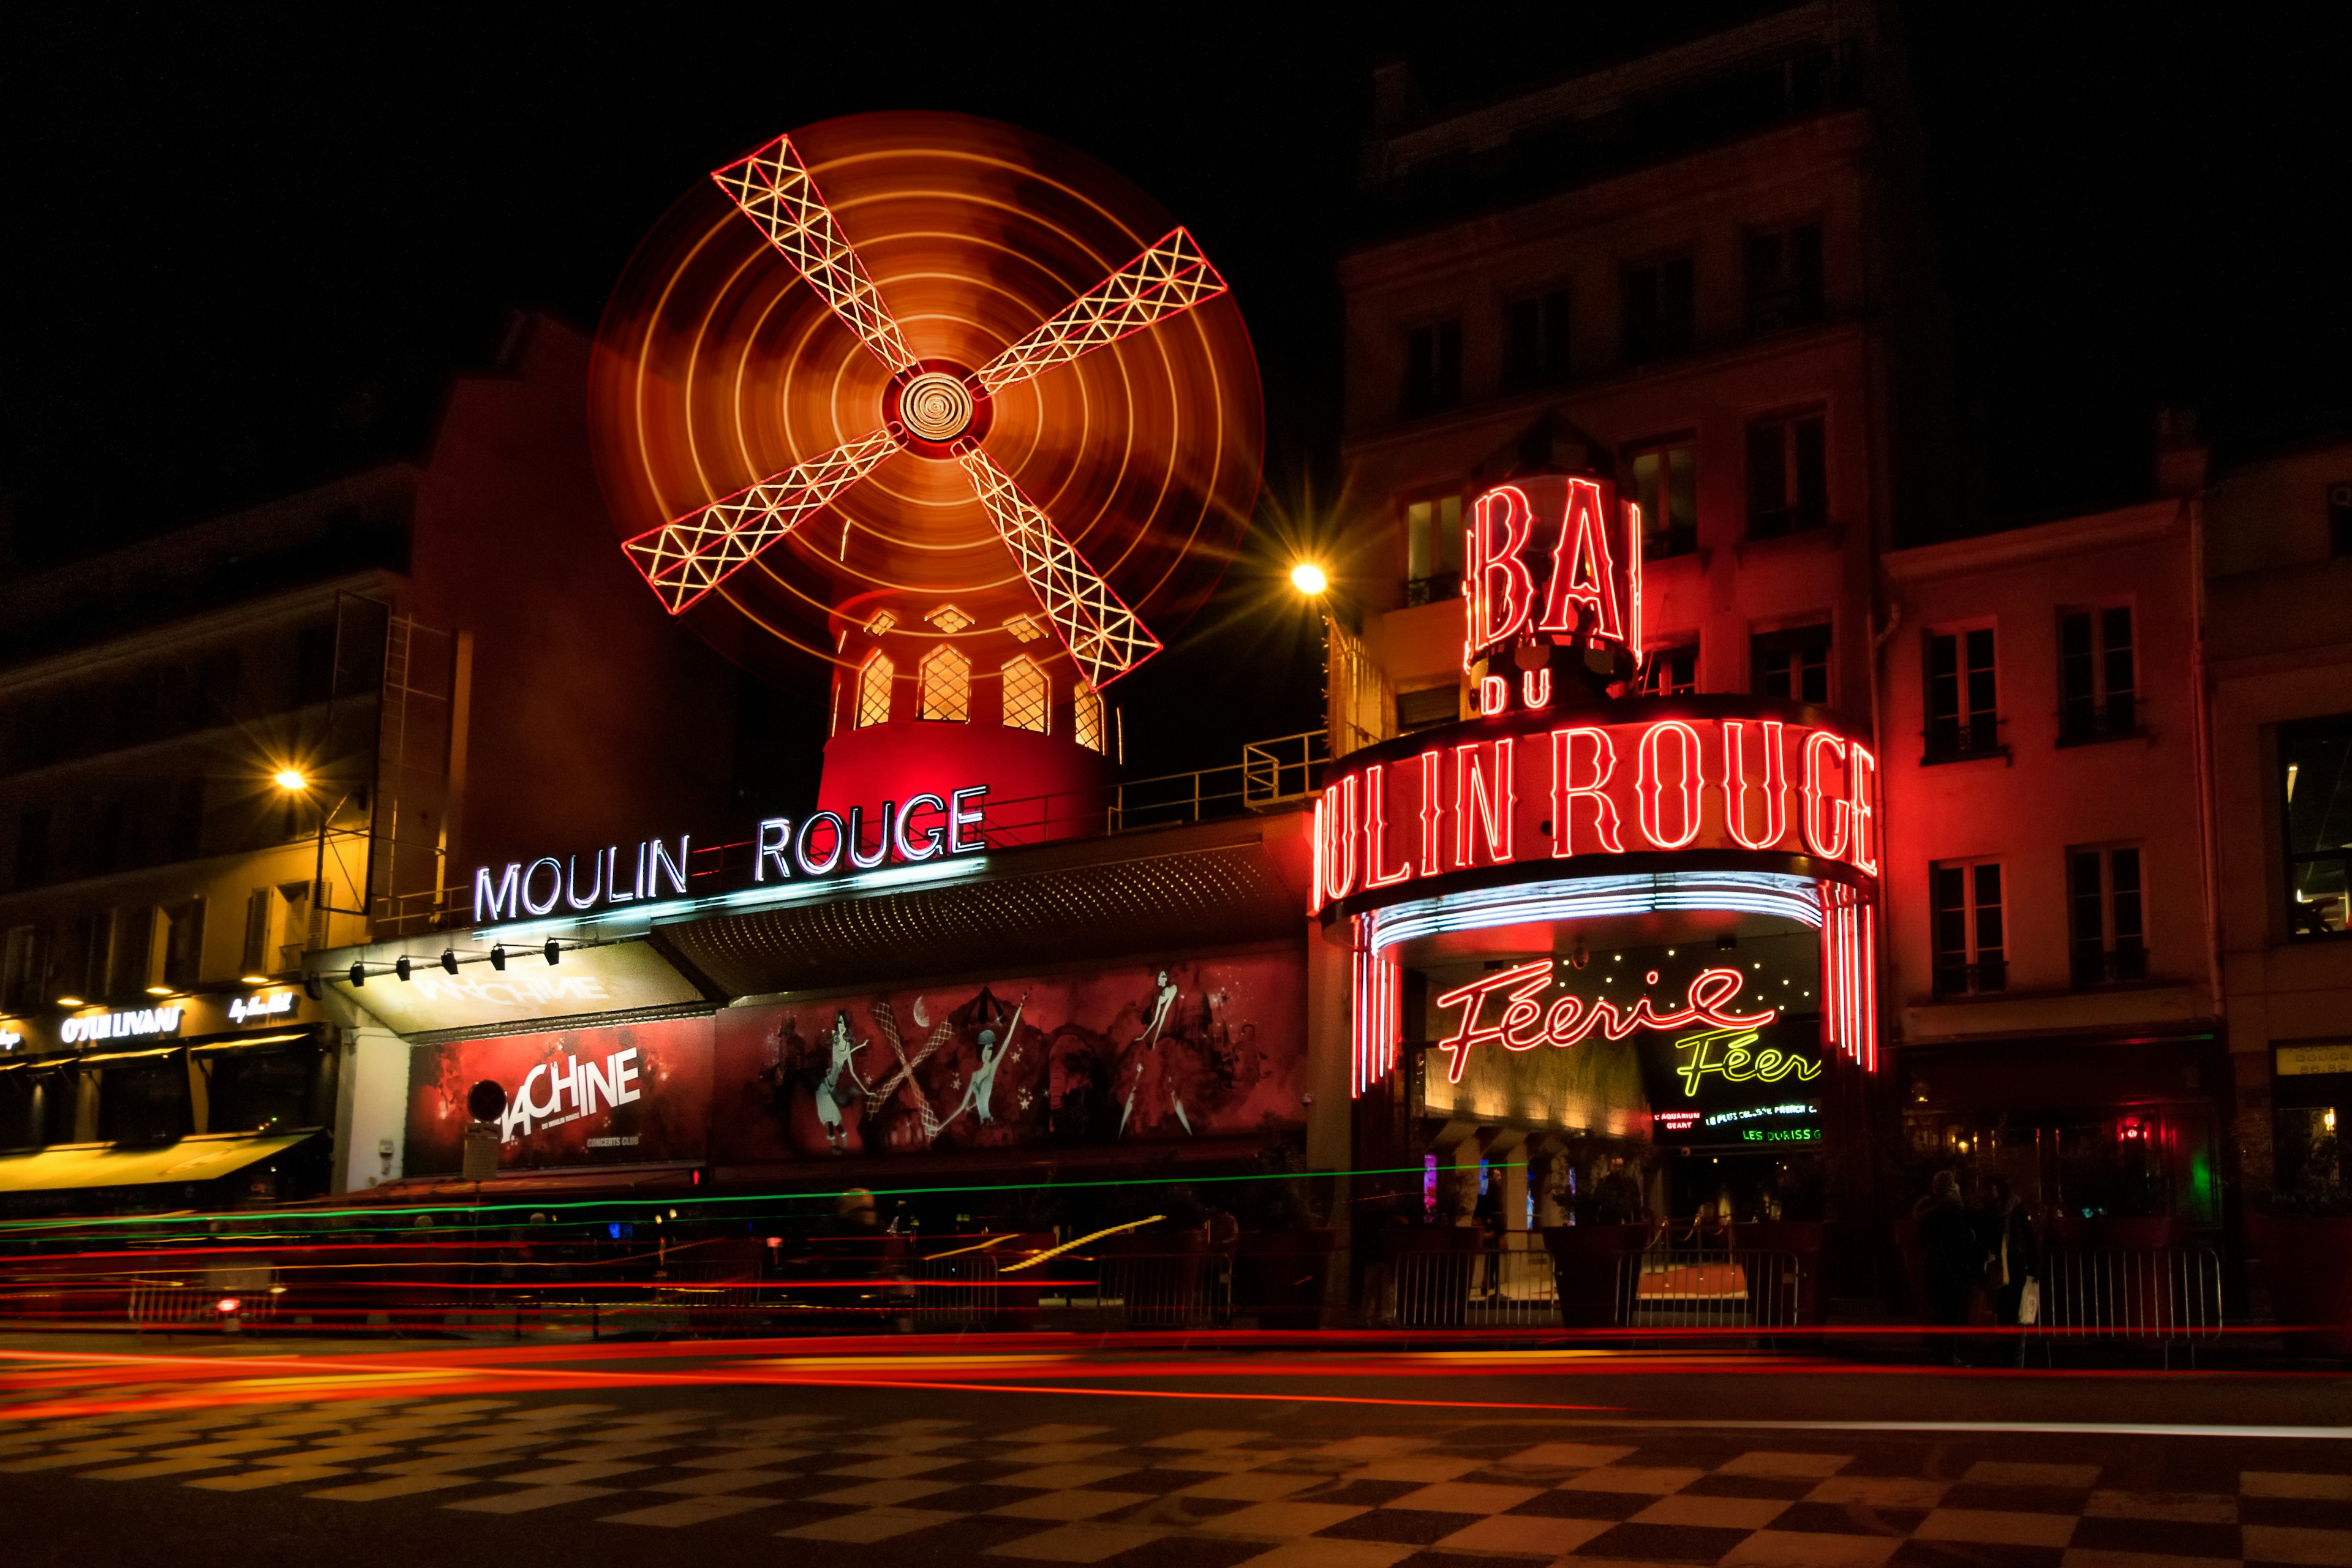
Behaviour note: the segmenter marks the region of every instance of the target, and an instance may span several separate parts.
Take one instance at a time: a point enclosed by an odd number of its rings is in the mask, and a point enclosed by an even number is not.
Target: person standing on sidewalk
[[[2021,1306],[2028,1281],[2037,1276],[2039,1268],[2038,1239],[2032,1218],[2005,1176],[1994,1173],[1987,1180],[1985,1200],[1977,1215],[1979,1242],[1988,1258],[1983,1279],[1997,1325],[2009,1330],[2021,1328]],[[2002,1359],[2022,1367],[2025,1345],[2022,1334],[2013,1334],[2012,1343],[2002,1346]]]
[[[1929,1194],[1914,1207],[1916,1236],[1934,1324],[1948,1331],[1966,1328],[1971,1301],[1988,1255],[1964,1205],[1956,1173],[1946,1170],[1936,1173]],[[1962,1336],[1955,1331],[1938,1335],[1940,1358],[1956,1364],[1966,1364]]]

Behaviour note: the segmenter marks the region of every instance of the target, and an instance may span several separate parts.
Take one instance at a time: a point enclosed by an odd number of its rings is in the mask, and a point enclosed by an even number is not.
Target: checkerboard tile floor
[[[386,1398],[41,1422],[0,1421],[0,1475],[170,1484],[221,1493],[289,1488],[328,1507],[404,1499],[462,1514],[541,1514],[594,1524],[677,1530],[730,1519],[816,1552],[888,1542],[1019,1563],[1114,1564],[1120,1568],[1466,1568],[1471,1563],[1722,1563],[1727,1568],[1883,1568],[1886,1565],[2050,1564],[2056,1568],[2218,1568],[2224,1563],[2352,1565],[2352,1473],[2237,1468],[2195,1474],[2193,1489],[2157,1489],[2094,1464],[1955,1456],[1951,1444],[1891,1448],[1808,1436],[1768,1447],[1720,1433],[1650,1430],[1614,1440],[1536,1439],[1528,1429],[1481,1426],[1310,1442],[1245,1428],[1134,1429],[922,1418],[872,1425],[813,1414],[743,1420],[693,1407],[632,1414],[597,1404]]]

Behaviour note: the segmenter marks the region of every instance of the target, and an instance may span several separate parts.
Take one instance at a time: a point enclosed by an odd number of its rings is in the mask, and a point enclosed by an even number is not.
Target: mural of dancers
[[[1161,1119],[1160,1108],[1163,1101],[1171,1110],[1188,1138],[1193,1131],[1184,1109],[1180,1088],[1175,1081],[1161,1048],[1161,1036],[1181,993],[1164,968],[1158,973],[1156,994],[1144,1005],[1150,1010],[1150,1021],[1130,1045],[1138,1051],[1120,1121],[1118,1137],[1125,1138],[1139,1096],[1145,1103],[1146,1125],[1156,1126]]]
[[[854,1100],[841,1092],[841,1079],[845,1073],[862,1099],[866,1091],[854,1065],[854,1057],[871,1044],[871,1040],[854,1042],[847,1011],[837,1011],[835,1023],[827,1037],[830,1054],[829,1065],[814,1089],[814,1113],[824,1129],[831,1151],[837,1155],[845,1152],[846,1136],[844,1111]]]

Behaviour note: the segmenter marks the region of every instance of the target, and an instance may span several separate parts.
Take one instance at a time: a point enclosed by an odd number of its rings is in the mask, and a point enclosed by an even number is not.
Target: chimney
[[[2175,497],[2195,494],[2206,486],[2210,451],[2199,434],[2196,410],[2183,405],[2163,405],[2157,410],[2155,417],[2155,479],[2158,494]]]

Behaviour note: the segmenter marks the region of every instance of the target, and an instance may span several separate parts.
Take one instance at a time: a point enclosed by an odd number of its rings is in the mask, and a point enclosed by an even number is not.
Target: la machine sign
[[[567,913],[588,914],[637,902],[688,896],[689,876],[721,875],[741,859],[728,851],[750,849],[750,882],[756,884],[826,877],[984,852],[986,787],[975,786],[941,794],[919,794],[903,802],[885,801],[870,818],[864,807],[816,812],[803,818],[772,817],[761,820],[749,845],[693,847],[690,836],[642,840],[626,849],[619,846],[476,869],[473,884],[473,918],[477,925]],[[709,863],[689,873],[689,860],[698,854]]]

